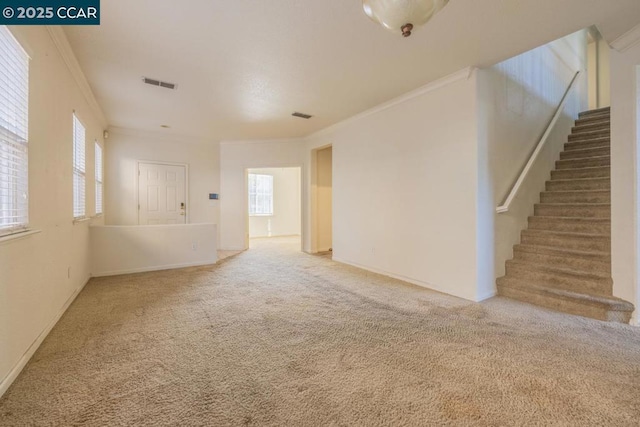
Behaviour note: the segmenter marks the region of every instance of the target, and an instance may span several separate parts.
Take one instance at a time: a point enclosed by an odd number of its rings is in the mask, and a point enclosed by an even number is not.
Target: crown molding
[[[64,32],[61,26],[46,26],[49,34],[57,49],[72,75],[75,81],[87,102],[101,124],[103,128],[107,128],[108,123],[104,114],[93,93],[84,73],[81,68]]]
[[[628,50],[640,42],[640,23],[633,28],[617,38],[611,43],[611,47],[618,51],[622,53]]]
[[[324,136],[346,126],[351,123],[361,119],[378,113],[408,101],[412,99],[444,87],[460,80],[468,80],[473,76],[477,69],[476,67],[467,67],[458,71],[436,80],[414,90],[364,111],[342,121],[320,130],[305,137],[304,140],[310,140],[314,138]]]

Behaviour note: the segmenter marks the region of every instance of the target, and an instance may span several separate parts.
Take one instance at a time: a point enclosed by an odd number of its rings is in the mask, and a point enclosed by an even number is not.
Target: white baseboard
[[[74,291],[54,318],[44,329],[33,342],[18,362],[4,379],[0,383],[0,398],[6,392],[18,376],[53,328],[57,323],[89,281],[90,276],[84,283]]]
[[[192,267],[211,265],[215,264],[218,260],[200,262],[190,263],[176,264],[157,266],[145,267],[130,269],[103,272],[97,273],[93,273],[91,277],[105,277],[129,274],[168,270],[185,268]]]
[[[476,302],[481,302],[494,297],[497,295],[497,290],[492,290],[492,291],[482,294],[477,298]]]
[[[473,298],[469,298],[465,296],[452,294],[449,290],[445,289],[427,282],[422,281],[393,273],[379,269],[366,266],[340,258],[334,256],[333,261],[352,266],[364,270],[399,280],[438,292],[449,295],[469,301],[478,302]]]

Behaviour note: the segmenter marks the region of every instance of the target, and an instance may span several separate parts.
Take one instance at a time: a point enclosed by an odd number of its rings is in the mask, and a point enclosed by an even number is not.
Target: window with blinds
[[[273,175],[249,174],[249,214],[252,216],[264,216],[273,215]]]
[[[95,210],[96,214],[103,214],[103,161],[102,148],[96,140],[95,145],[95,199],[96,205]]]
[[[0,236],[22,231],[28,227],[28,103],[29,58],[20,45],[5,26],[0,26]]]
[[[86,215],[85,193],[86,183],[85,138],[85,128],[74,113],[73,118],[73,211],[74,219],[83,219]]]

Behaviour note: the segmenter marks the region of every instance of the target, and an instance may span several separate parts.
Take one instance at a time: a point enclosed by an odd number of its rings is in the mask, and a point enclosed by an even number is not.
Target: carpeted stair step
[[[610,129],[603,129],[601,130],[594,130],[571,134],[568,138],[569,142],[587,140],[606,137],[610,136]]]
[[[567,203],[556,204],[552,203],[543,203],[534,205],[534,216],[569,217],[592,218],[610,218],[610,204],[585,204],[575,203],[571,204]]]
[[[601,234],[610,234],[611,228],[611,221],[607,218],[590,218],[568,217],[534,216],[528,218],[529,230],[542,230],[575,233],[581,233],[586,234],[590,233]]]
[[[560,248],[535,245],[519,244],[514,246],[514,259],[526,262],[561,268],[566,268],[590,272],[611,273],[610,254],[605,252],[569,250]]]
[[[605,130],[610,131],[610,120],[596,120],[585,123],[579,123],[581,124],[576,123],[574,127],[572,127],[572,134],[578,133],[594,131],[599,130]]]
[[[558,179],[563,180],[572,179],[595,178],[606,178],[610,177],[610,166],[601,166],[599,167],[593,167],[583,168],[569,169],[555,170],[551,172],[551,179],[554,180]]]
[[[546,246],[574,250],[604,252],[610,252],[611,248],[611,237],[607,234],[575,233],[541,230],[523,230],[521,233],[521,244]]]
[[[576,126],[578,122],[584,123],[587,122],[606,121],[610,121],[611,116],[609,112],[605,112],[607,113],[600,113],[586,116],[580,117],[576,120]]]
[[[541,283],[561,289],[577,292],[583,292],[601,295],[611,294],[613,283],[610,274],[606,273],[592,272],[586,272],[582,271],[530,263],[517,260],[510,260],[506,262],[506,277],[514,277],[528,280],[534,283]]]
[[[565,191],[610,190],[610,178],[584,178],[582,179],[556,180],[547,181],[545,185],[546,191]]]
[[[593,167],[610,166],[610,155],[605,155],[603,156],[587,158],[574,159],[560,160],[556,161],[556,170],[573,169]]]
[[[598,138],[580,141],[569,142],[564,144],[564,150],[567,151],[578,150],[592,148],[603,148],[605,147],[610,148],[610,137],[604,138]]]
[[[611,124],[611,115],[608,113],[603,113],[599,114],[594,114],[590,116],[578,117],[573,126],[576,127],[588,125],[595,123],[607,123]]]
[[[575,127],[578,127],[598,123],[606,123],[610,124],[610,114],[599,114],[601,115],[589,116],[582,118],[580,118],[575,121]]]
[[[580,119],[588,117],[591,117],[604,114],[609,115],[610,113],[610,107],[602,107],[602,108],[590,110],[582,112],[579,113],[579,117]]]
[[[532,283],[526,280],[503,277],[497,280],[498,290],[499,295],[562,312],[612,322],[628,323],[634,310],[633,304],[611,296],[592,295],[558,289],[541,284]]]
[[[606,190],[583,190],[579,191],[546,191],[541,193],[540,199],[541,203],[610,203],[610,191]]]
[[[567,151],[560,152],[560,160],[578,159],[598,157],[605,156],[610,156],[610,146],[608,145],[604,147],[586,148]]]

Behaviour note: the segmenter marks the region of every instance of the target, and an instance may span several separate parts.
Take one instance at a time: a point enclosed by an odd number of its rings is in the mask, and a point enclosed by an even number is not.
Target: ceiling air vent
[[[176,87],[176,85],[172,83],[162,82],[160,82],[160,86],[164,88],[166,88],[174,90]]]
[[[145,77],[143,77],[143,82],[150,85],[155,86],[161,87],[169,89],[174,90],[176,89],[177,85],[173,83],[165,82],[158,80]]]
[[[313,116],[310,115],[298,112],[294,112],[292,115],[292,116],[301,118],[305,119],[309,119]]]

